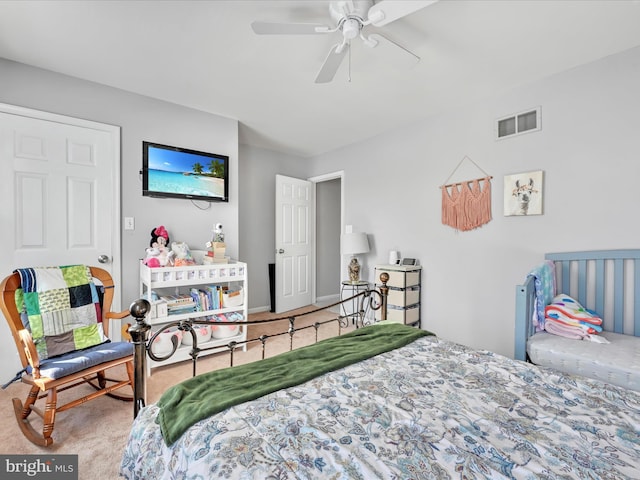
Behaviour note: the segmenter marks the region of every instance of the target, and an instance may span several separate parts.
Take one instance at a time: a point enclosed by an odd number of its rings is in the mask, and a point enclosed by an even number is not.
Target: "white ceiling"
[[[340,39],[340,33],[302,36],[255,36],[250,26],[252,20],[318,23],[331,23],[327,1],[242,0],[228,1],[5,1],[0,1],[0,57],[100,83],[239,120],[241,143],[304,156],[320,154],[508,89],[640,45],[640,2],[636,0],[560,0],[556,1],[534,0],[443,0],[382,28],[366,27],[395,40],[422,58],[419,64],[409,70],[394,68],[392,51],[366,48],[354,39],[351,56],[351,82],[345,60],[332,83],[315,85],[314,79],[331,46]]]

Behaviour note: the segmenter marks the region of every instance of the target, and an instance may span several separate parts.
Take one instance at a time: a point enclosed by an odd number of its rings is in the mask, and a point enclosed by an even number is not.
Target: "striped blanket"
[[[108,340],[104,333],[99,296],[88,267],[83,265],[71,265],[73,266],[26,268],[15,270],[21,277],[22,289],[16,292],[16,304],[21,311],[26,313],[25,326],[30,329],[40,360],[100,344]]]
[[[578,339],[590,338],[588,336],[602,332],[602,320],[596,312],[585,308],[576,300],[568,295],[560,294],[553,298],[553,301],[545,307],[545,322],[544,327],[547,332],[569,338]]]

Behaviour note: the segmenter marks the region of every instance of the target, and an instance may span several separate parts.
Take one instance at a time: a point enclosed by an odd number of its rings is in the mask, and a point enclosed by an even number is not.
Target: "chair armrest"
[[[105,316],[106,318],[111,319],[111,318],[116,319],[121,319],[125,318],[130,315],[129,309],[124,311],[120,312],[107,312]]]
[[[23,347],[23,352],[29,365],[31,366],[32,370],[32,374],[33,378],[40,378],[39,367],[39,357],[37,353],[36,347],[30,332],[26,329],[22,329],[18,331],[19,337]]]
[[[106,337],[109,337],[109,321],[112,319],[121,320],[131,315],[128,309],[120,312],[107,312],[104,316],[105,324],[103,325]]]

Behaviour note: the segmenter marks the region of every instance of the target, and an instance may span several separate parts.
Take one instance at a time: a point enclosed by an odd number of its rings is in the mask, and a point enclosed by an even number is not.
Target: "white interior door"
[[[77,264],[97,265],[111,272],[116,285],[120,285],[120,218],[119,195],[120,131],[117,127],[0,104],[0,175],[3,185],[0,191],[0,228],[3,238],[3,254],[0,258],[0,278],[10,274],[15,268],[24,267]],[[8,327],[3,319],[0,326],[0,380],[5,380],[16,372],[20,365]],[[110,332],[113,339],[119,339],[120,329],[115,324]],[[119,289],[115,289],[114,309],[120,309]]]
[[[276,266],[275,270],[276,306],[275,311],[279,313],[311,304],[312,298],[311,278],[312,270],[312,214],[313,196],[312,183],[308,181],[276,174],[276,242]]]

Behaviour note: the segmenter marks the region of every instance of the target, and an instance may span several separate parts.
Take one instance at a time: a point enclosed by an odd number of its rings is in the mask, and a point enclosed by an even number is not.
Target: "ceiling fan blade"
[[[408,68],[416,64],[420,61],[420,57],[416,55],[401,45],[377,33],[368,36],[366,45],[390,51],[389,55],[384,56],[389,59],[388,63],[393,64],[393,66]]]
[[[371,24],[378,27],[383,26],[437,2],[439,0],[383,0],[370,7],[368,14],[368,19]]]
[[[349,49],[349,43],[337,44],[332,47],[315,79],[315,83],[328,83],[332,81],[344,57]],[[342,45],[341,50],[339,47]]]
[[[262,35],[278,34],[293,35],[326,33],[331,30],[328,26],[320,24],[292,23],[262,22],[260,21],[254,21],[251,25],[254,33]]]

